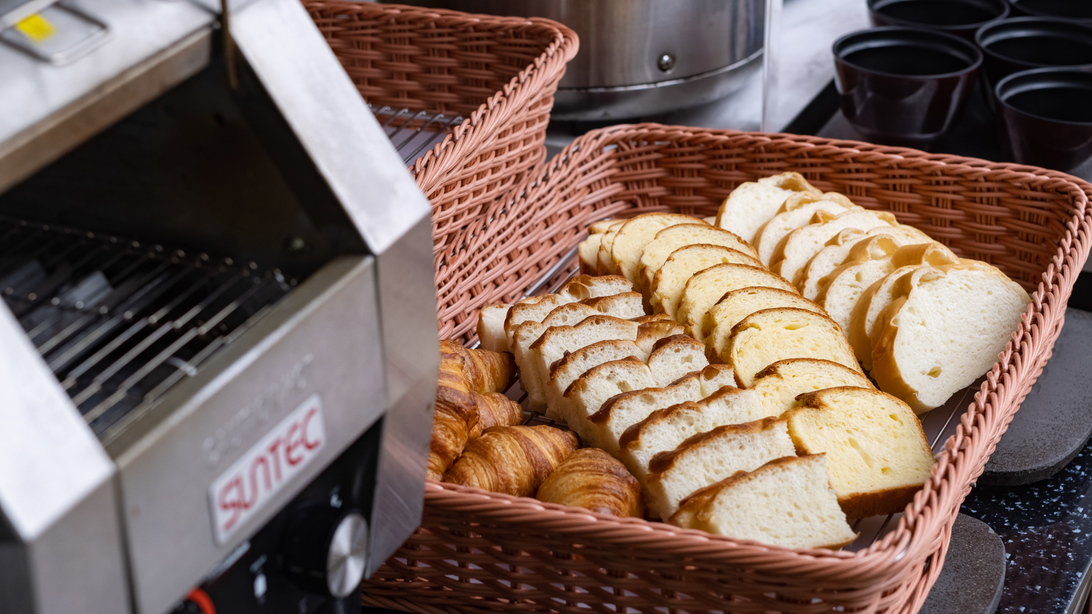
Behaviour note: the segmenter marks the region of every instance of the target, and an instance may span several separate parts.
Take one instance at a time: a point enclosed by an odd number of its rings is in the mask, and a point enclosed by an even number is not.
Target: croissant
[[[645,511],[639,483],[623,464],[601,449],[593,448],[583,448],[570,455],[557,469],[544,480],[539,489],[536,498],[542,501],[583,508],[596,513],[624,517],[644,517]]]
[[[485,429],[497,426],[509,426],[521,424],[523,417],[523,411],[520,405],[498,392],[477,395],[478,427],[477,432],[471,432],[471,439],[478,437]]]
[[[480,438],[471,441],[446,474],[444,482],[473,486],[492,491],[518,496],[531,496],[554,469],[579,446],[579,439],[574,433],[547,426],[499,426],[484,430]]]
[[[429,455],[427,477],[437,480],[441,480],[445,472],[462,452],[473,432],[480,433],[478,406],[477,400],[481,395],[468,389],[463,372],[462,362],[455,360],[445,360],[441,358]]]
[[[494,352],[489,350],[469,350],[453,340],[440,340],[441,360],[457,360],[462,363],[465,378],[469,389],[480,393],[503,392],[514,382],[516,371],[515,361],[511,354]]]

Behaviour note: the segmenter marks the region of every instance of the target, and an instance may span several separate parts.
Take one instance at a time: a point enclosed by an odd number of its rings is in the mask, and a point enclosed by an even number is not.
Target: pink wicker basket
[[[939,573],[959,507],[1052,351],[1072,286],[1087,257],[1092,232],[1091,185],[1058,172],[851,142],[786,135],[701,130],[645,124],[607,128],[579,138],[545,168],[486,210],[481,227],[467,229],[459,239],[461,260],[446,264],[464,273],[462,286],[444,290],[461,294],[442,315],[455,333],[470,341],[477,308],[490,302],[515,299],[577,243],[590,220],[662,210],[711,215],[733,186],[784,170],[801,172],[820,189],[842,192],[863,206],[890,211],[950,246],[958,254],[992,262],[1033,292],[1033,299],[1017,331],[962,416],[958,430],[947,441],[929,482],[915,497],[893,531],[860,552],[784,549],[636,519],[621,519],[455,485],[428,482],[423,525],[364,587],[364,604],[427,613],[452,612],[744,612],[917,611]]]

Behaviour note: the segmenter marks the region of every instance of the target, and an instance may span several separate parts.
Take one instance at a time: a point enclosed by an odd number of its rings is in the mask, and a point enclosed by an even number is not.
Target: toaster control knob
[[[287,540],[283,547],[284,567],[287,573],[300,588],[311,592],[340,598],[348,596],[357,590],[365,572],[368,538],[368,525],[366,520],[357,510],[344,510],[326,508],[299,516],[287,535]]]

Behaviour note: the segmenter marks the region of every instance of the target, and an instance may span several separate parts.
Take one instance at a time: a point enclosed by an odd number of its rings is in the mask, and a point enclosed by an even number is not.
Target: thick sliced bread
[[[685,334],[683,328],[670,320],[657,320],[639,324],[639,327],[636,342],[646,356],[651,354],[656,343],[662,339],[672,336]]]
[[[620,294],[590,298],[583,300],[581,304],[589,306],[601,313],[624,319],[635,319],[646,315],[642,295],[638,292],[625,292]]]
[[[598,252],[602,239],[602,234],[592,233],[585,239],[578,244],[578,254],[580,269],[581,273],[592,275],[596,274],[598,269]]]
[[[634,341],[624,340],[607,340],[593,343],[570,353],[551,366],[550,376],[547,387],[547,402],[546,417],[555,420],[563,420],[567,412],[563,407],[569,400],[563,395],[572,382],[593,368],[604,363],[629,358],[634,358],[644,363],[649,355],[641,350]]]
[[[831,216],[835,216],[848,210],[860,208],[843,195],[835,193],[826,193],[818,196],[808,193],[799,193],[789,197],[775,215],[762,226],[755,234],[754,243],[760,259],[765,265],[769,265],[775,250],[782,238],[794,230],[811,223],[816,213],[821,211]]]
[[[844,263],[854,245],[858,242],[873,236],[884,235],[888,236],[899,246],[918,244],[928,244],[939,245],[934,242],[924,233],[910,226],[896,225],[894,226],[880,226],[864,231],[854,228],[848,228],[841,231],[827,242],[825,246],[814,255],[802,269],[798,270],[792,281],[806,298],[813,300],[819,295],[819,282]]]
[[[787,279],[794,279],[798,271],[804,267],[813,256],[821,250],[830,239],[846,228],[855,228],[866,231],[879,226],[894,226],[897,222],[892,213],[857,209],[847,211],[833,218],[825,216],[822,212],[817,213],[813,223],[793,231],[784,237],[775,252],[769,269]]]
[[[776,459],[751,472],[737,474],[696,493],[683,502],[679,510],[667,521],[674,525],[789,548],[838,548],[853,542],[857,536],[850,527],[827,480],[826,462],[822,454]]]
[[[859,372],[837,363],[822,359],[808,358],[806,359],[787,359],[772,364],[757,374],[751,389],[758,395],[764,416],[778,417],[793,407],[796,397],[802,394],[828,388],[848,386],[863,388],[875,388],[866,376]]]
[[[872,337],[872,374],[880,388],[902,399],[919,413],[943,405],[952,394],[971,384],[992,367],[1016,330],[1030,300],[1026,291],[994,267],[979,261],[932,268],[927,274],[902,276],[894,289],[895,300],[878,315]]]
[[[725,386],[700,401],[683,403],[655,411],[643,420],[627,428],[619,439],[620,451],[618,456],[638,479],[644,482],[648,473],[649,462],[658,453],[674,450],[679,444],[691,437],[711,430],[719,426],[751,422],[764,417],[759,397],[754,391]]]
[[[606,230],[602,233],[597,254],[597,261],[596,272],[600,275],[614,274],[617,272],[611,257],[611,251],[613,246],[613,242],[617,232],[628,220],[627,219],[617,220],[607,225]]]
[[[748,287],[767,287],[776,288],[795,293],[796,289],[787,281],[763,268],[754,267],[738,264],[720,264],[698,272],[689,279],[683,289],[675,317],[677,321],[685,326],[688,333],[699,338],[702,324],[708,310],[728,292]]]
[[[529,301],[525,299],[512,306],[507,312],[504,323],[504,329],[511,347],[517,328],[527,322],[534,322],[541,323],[553,310],[562,305],[574,302],[555,294],[550,294],[539,297],[532,297],[538,300]]]
[[[511,306],[507,304],[493,304],[480,309],[477,333],[482,349],[498,352],[509,352],[508,338],[504,330],[504,321]]]
[[[634,322],[604,315],[596,315],[587,318],[575,325],[550,327],[529,347],[530,353],[524,353],[524,364],[520,365],[521,380],[528,395],[531,409],[535,411],[543,411],[546,407],[546,383],[549,377],[550,366],[569,353],[599,341],[610,340],[635,340],[640,326]]]
[[[744,387],[751,387],[757,374],[767,367],[778,361],[794,358],[818,358],[832,360],[856,370],[860,369],[853,352],[838,325],[827,316],[804,310],[789,308],[776,308],[756,312],[741,321],[733,330],[721,360],[733,367],[739,384]]]
[[[849,387],[837,387],[804,394],[797,398],[799,406],[784,413],[794,443],[801,454],[825,453],[831,482],[843,510],[850,519],[900,512],[929,478],[934,459],[920,422],[910,407],[891,395],[874,390]]]
[[[595,435],[594,426],[589,417],[598,411],[608,399],[622,393],[654,387],[655,381],[647,365],[636,359],[629,358],[621,360],[608,362],[593,368],[572,383],[564,395],[571,401],[564,408],[567,413],[562,416],[567,425],[586,441],[591,441]]]
[[[782,289],[765,287],[747,287],[728,292],[712,307],[706,313],[702,328],[705,342],[717,356],[723,351],[733,328],[750,314],[761,310],[781,307],[802,309],[823,314],[822,308],[797,294]]]
[[[899,248],[891,236],[879,235],[860,241],[853,246],[844,263],[819,282],[820,292],[816,299],[830,317],[837,322],[844,332],[848,331],[851,313],[864,291],[875,282],[881,279],[893,270],[892,257]]]
[[[637,282],[640,262],[644,247],[655,238],[659,231],[674,225],[704,223],[700,219],[685,215],[665,213],[651,213],[639,215],[629,220],[618,229],[611,247],[611,257],[620,274],[632,282]]]
[[[654,517],[669,518],[677,511],[680,502],[701,489],[708,487],[741,471],[751,471],[775,459],[796,455],[793,442],[789,435],[786,421],[775,418],[766,418],[742,424],[719,426],[707,432],[688,438],[671,451],[658,453],[651,461],[645,486],[646,504]]]
[[[665,228],[657,233],[656,238],[644,247],[639,263],[638,279],[645,289],[650,289],[655,275],[670,255],[678,249],[692,245],[715,245],[729,248],[757,258],[757,253],[751,245],[733,233],[703,224],[682,224]]]
[[[701,390],[697,375],[694,373],[670,385],[662,387],[652,387],[619,394],[607,400],[600,409],[589,417],[591,437],[587,442],[617,455],[620,449],[619,442],[621,436],[628,427],[646,418],[654,411],[689,401],[695,401],[701,399]]]
[[[683,289],[691,276],[707,268],[721,264],[741,264],[761,268],[762,263],[748,254],[722,246],[706,245],[699,244],[680,248],[671,254],[654,276],[650,291],[650,303],[655,310],[664,312],[674,318]]]
[[[565,302],[573,302],[600,297],[620,294],[634,291],[633,285],[623,277],[616,275],[604,275],[595,276],[585,275],[579,275],[568,281],[557,293]]]
[[[703,397],[709,397],[725,387],[735,387],[737,383],[734,371],[730,365],[722,364],[711,364],[700,371],[700,379],[703,393]]]
[[[797,192],[809,192],[817,195],[822,193],[809,184],[801,174],[791,172],[763,178],[755,182],[746,182],[735,188],[721,206],[716,217],[715,226],[733,232],[745,240],[753,241],[756,231],[775,214],[788,197]]]
[[[709,364],[706,357],[704,344],[686,335],[673,335],[658,341],[649,356],[647,363],[659,386],[666,386],[691,372],[699,372]]]

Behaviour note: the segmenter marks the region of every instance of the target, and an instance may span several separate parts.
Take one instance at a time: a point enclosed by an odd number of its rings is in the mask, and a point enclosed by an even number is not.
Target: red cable
[[[194,588],[187,597],[188,600],[196,604],[203,614],[216,614],[216,609],[209,595],[202,588]]]

